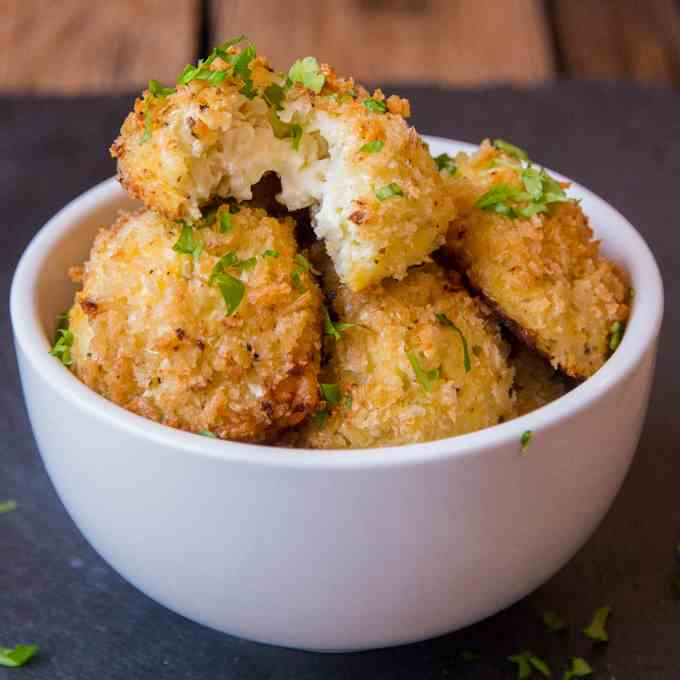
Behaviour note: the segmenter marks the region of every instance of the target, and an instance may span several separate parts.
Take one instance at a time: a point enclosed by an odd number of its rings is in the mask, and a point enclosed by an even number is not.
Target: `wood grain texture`
[[[214,42],[245,32],[278,69],[286,69],[298,57],[312,54],[320,60],[331,64],[341,73],[350,74],[364,82],[408,82],[471,85],[500,81],[528,84],[540,82],[553,73],[552,47],[541,0],[508,0],[501,3],[491,0],[338,0],[329,3],[315,0],[214,0],[211,7]]]
[[[673,0],[557,0],[556,19],[558,35],[565,61],[565,70],[569,75],[599,77],[631,78],[641,83],[668,84],[678,83],[680,52],[680,6]]]
[[[0,64],[0,89],[8,91],[63,93],[96,92],[115,92],[138,87],[150,78],[173,81],[186,63],[196,59],[200,2],[196,0],[118,0],[114,2],[86,2],[82,0],[59,0],[55,2],[40,0],[0,0],[0,43],[3,49]]]

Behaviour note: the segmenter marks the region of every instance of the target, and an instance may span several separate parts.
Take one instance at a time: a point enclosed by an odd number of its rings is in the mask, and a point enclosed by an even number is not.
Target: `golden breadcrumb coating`
[[[324,84],[318,93],[296,81],[287,87],[285,75],[272,72],[264,58],[258,57],[250,62],[252,98],[243,93],[243,78],[232,71],[218,84],[196,79],[165,96],[154,96],[148,89],[135,104],[111,150],[118,161],[119,179],[128,192],[170,219],[200,220],[200,207],[218,197],[232,197],[239,201],[251,199],[251,188],[269,171],[279,175],[282,189],[276,198],[291,211],[311,207],[315,232],[323,239],[343,282],[356,291],[389,276],[403,278],[409,266],[427,261],[429,254],[443,243],[454,216],[452,203],[424,142],[404,118],[409,115],[409,102],[394,96],[387,98],[378,90],[370,94],[351,79],[338,78],[327,64],[317,68]],[[215,73],[230,69],[229,59],[240,53],[233,47],[223,57],[217,57],[206,68]]]
[[[512,345],[512,351],[509,358],[509,363],[514,369],[514,383],[513,387],[516,397],[514,411],[516,416],[522,416],[555,400],[564,395],[568,390],[566,379],[551,367],[548,361],[516,340]]]
[[[512,416],[514,407],[512,392],[513,371],[507,363],[508,345],[501,339],[498,325],[483,306],[463,289],[456,278],[448,275],[436,265],[425,265],[411,270],[406,278],[399,282],[388,280],[382,285],[360,293],[354,293],[327,274],[324,279],[338,317],[340,339],[325,335],[326,349],[331,358],[322,371],[321,382],[339,386],[336,404],[322,401],[313,419],[287,440],[298,446],[313,448],[358,448],[388,446],[428,441],[469,432],[494,425]],[[470,369],[467,373],[461,333],[467,343]]]
[[[69,326],[75,337],[72,349],[74,373],[89,387],[127,409],[170,426],[194,432],[208,431],[221,438],[245,441],[268,441],[280,430],[297,424],[315,408],[318,398],[317,375],[320,361],[321,299],[319,288],[297,253],[292,220],[275,220],[259,209],[222,205],[205,227],[190,232],[195,244],[200,243],[196,257],[172,250],[186,227],[147,211],[121,215],[115,225],[98,233],[89,260],[79,274],[83,285],[69,314]],[[240,303],[229,316],[227,304],[219,283],[209,281],[214,267],[228,253],[226,265],[221,269],[227,290],[243,292]]]
[[[553,365],[572,377],[586,379],[601,367],[610,354],[609,342],[614,322],[625,322],[628,316],[628,286],[622,271],[599,254],[599,242],[595,241],[587,219],[578,203],[573,201],[549,203],[548,213],[512,218],[490,209],[475,208],[475,203],[491,190],[505,187],[525,191],[522,176],[525,166],[487,143],[483,143],[479,151],[471,157],[461,154],[456,158],[457,171],[452,175],[446,170],[442,172],[457,208],[456,228],[447,236],[447,248],[453,255],[475,289],[483,293],[490,305],[505,318],[510,328],[522,339],[549,359]],[[501,201],[498,210],[508,210],[508,203]]]

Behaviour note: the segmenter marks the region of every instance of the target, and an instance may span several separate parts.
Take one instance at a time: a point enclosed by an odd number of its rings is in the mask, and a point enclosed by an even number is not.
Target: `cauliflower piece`
[[[457,211],[455,226],[447,237],[446,248],[472,285],[505,320],[509,328],[521,339],[549,359],[554,367],[575,378],[585,379],[599,369],[611,354],[611,335],[625,323],[629,313],[628,298],[629,290],[624,273],[617,266],[600,255],[599,245],[579,204],[565,196],[565,187],[526,161],[522,151],[500,141],[500,149],[485,141],[478,152],[470,157],[460,153],[453,165],[439,162]]]
[[[321,341],[321,295],[304,258],[297,252],[292,221],[270,218],[263,210],[224,204],[205,219],[201,229],[169,221],[148,210],[121,215],[116,224],[98,233],[88,262],[73,273],[83,284],[69,313],[69,327],[75,338],[71,349],[74,374],[95,391],[131,411],[173,427],[235,440],[257,442],[270,440],[281,430],[296,424],[315,408],[318,398],[317,375],[319,369]]]

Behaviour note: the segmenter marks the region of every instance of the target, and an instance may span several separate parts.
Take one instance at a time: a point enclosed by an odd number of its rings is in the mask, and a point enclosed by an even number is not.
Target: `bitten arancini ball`
[[[532,165],[521,150],[499,140],[496,148],[486,141],[472,157],[461,154],[442,172],[457,210],[455,227],[447,238],[447,247],[476,290],[480,291],[518,337],[549,359],[554,366],[573,378],[585,379],[597,371],[612,353],[612,333],[619,335],[629,313],[628,299],[629,289],[623,272],[599,253],[599,245],[579,204],[566,195],[565,188],[544,171]]]
[[[338,320],[326,320],[326,351],[330,358],[320,377],[322,400],[312,420],[299,430],[294,445],[311,448],[366,448],[423,442],[470,432],[497,424],[512,416],[514,406],[512,393],[513,371],[507,363],[508,346],[501,338],[498,324],[478,301],[470,297],[457,281],[434,264],[415,268],[400,282],[389,280],[367,291],[356,293],[323,277]]]
[[[165,90],[156,84],[138,99],[111,150],[118,161],[119,179],[125,188],[152,209],[171,219],[199,220],[201,207],[217,197],[250,200],[252,187],[268,172],[277,173],[282,185],[276,199],[291,211],[310,207],[315,233],[323,239],[342,281],[357,291],[386,277],[403,278],[409,266],[428,261],[428,255],[442,244],[455,212],[423,139],[404,120],[409,114],[408,102],[393,95],[386,99],[380,91],[370,94],[352,80],[337,77],[331,68],[309,57],[295,63],[287,75],[273,72],[250,46],[240,51],[233,47],[218,48],[197,71],[187,70],[175,89]]]
[[[69,328],[74,336],[72,348],[73,371],[87,385],[105,397],[131,411],[176,428],[239,441],[268,441],[282,429],[298,424],[315,408],[318,398],[317,378],[321,341],[321,295],[305,259],[297,251],[292,220],[271,219],[263,210],[225,204],[210,212],[200,229],[172,222],[149,211],[121,215],[115,225],[98,233],[88,262],[73,274],[83,285],[69,314]]]

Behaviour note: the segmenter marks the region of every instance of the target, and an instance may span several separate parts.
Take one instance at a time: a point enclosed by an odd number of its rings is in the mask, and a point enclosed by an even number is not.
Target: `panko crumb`
[[[518,337],[549,359],[555,368],[574,378],[585,379],[597,371],[610,355],[610,339],[613,323],[626,321],[629,313],[628,299],[629,289],[625,275],[619,267],[602,256],[586,217],[578,203],[570,200],[549,204],[547,213],[538,213],[528,218],[509,218],[493,210],[476,207],[475,203],[490,190],[507,187],[523,190],[520,164],[486,141],[475,155],[459,154],[456,160],[457,171],[452,175],[447,171],[442,172],[457,209],[455,227],[447,236],[447,247],[476,290],[480,291]]]
[[[277,200],[292,211],[310,207],[317,237],[323,239],[342,281],[356,292],[387,277],[403,278],[410,266],[428,261],[429,254],[444,243],[445,234],[453,228],[454,208],[423,140],[404,120],[411,113],[408,101],[394,95],[386,98],[380,90],[370,93],[350,78],[340,78],[328,64],[318,68],[325,82],[318,93],[296,82],[287,87],[285,74],[273,72],[263,58],[249,63],[254,96],[243,94],[243,79],[232,72],[218,85],[195,79],[167,96],[155,96],[147,89],[126,119],[110,153],[118,159],[119,180],[129,193],[169,219],[200,220],[201,207],[218,197],[251,200],[253,186],[269,171],[277,174],[282,184]],[[219,57],[208,66],[214,73],[230,66]]]
[[[268,442],[282,429],[298,424],[317,407],[321,339],[321,293],[296,249],[293,220],[268,217],[264,211],[243,205],[238,208],[224,204],[191,236],[200,246],[194,256],[173,250],[184,227],[146,210],[122,215],[113,226],[99,232],[82,276],[83,287],[69,312],[69,327],[75,338],[72,346],[73,372],[89,387],[124,408],[171,427],[239,441]],[[215,267],[226,253],[231,253],[223,270],[228,285],[243,286],[243,297],[231,315],[219,284],[210,279]]]
[[[369,291],[355,293],[339,283],[331,268],[325,267],[324,285],[333,302],[334,326],[339,336],[325,335],[325,345],[329,360],[322,370],[321,383],[339,386],[336,402],[321,401],[311,421],[285,438],[284,443],[300,447],[328,449],[365,448],[424,442],[474,431],[503,422],[514,414],[513,371],[507,361],[508,347],[501,337],[498,325],[485,307],[467,293],[455,276],[447,275],[437,265],[426,265],[412,269],[403,281],[387,281]],[[470,370],[466,372],[466,355],[462,338],[466,343]]]

